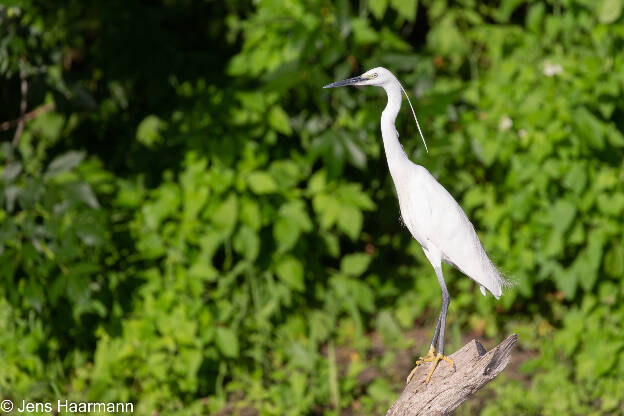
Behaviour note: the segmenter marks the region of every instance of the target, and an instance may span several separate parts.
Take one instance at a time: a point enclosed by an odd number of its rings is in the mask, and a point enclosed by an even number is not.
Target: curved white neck
[[[388,100],[387,104],[382,113],[381,120],[381,129],[385,152],[390,172],[395,182],[399,176],[402,169],[409,160],[402,147],[399,141],[395,125],[395,121],[401,106],[402,101],[401,88],[397,80],[395,80],[383,86],[387,94]]]

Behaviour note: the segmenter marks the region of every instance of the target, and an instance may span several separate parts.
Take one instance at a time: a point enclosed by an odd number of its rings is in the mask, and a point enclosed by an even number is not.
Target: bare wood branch
[[[43,114],[55,109],[55,102],[49,102],[25,114],[21,117],[15,120],[7,121],[0,123],[0,131],[6,131],[18,125],[22,118],[25,122],[35,118]]]
[[[15,133],[12,142],[13,147],[16,147],[18,143],[24,128],[24,117],[26,113],[27,105],[27,100],[28,84],[25,67],[22,61],[20,72],[21,86],[21,93],[20,116]]]
[[[449,357],[455,362],[456,372],[446,362],[440,362],[428,385],[423,383],[432,363],[426,363],[419,368],[398,399],[387,412],[385,416],[445,415],[450,413],[477,391],[502,372],[509,362],[511,357],[511,351],[517,342],[518,338],[516,334],[512,334],[496,347],[488,352],[478,341],[473,340],[454,353]]]

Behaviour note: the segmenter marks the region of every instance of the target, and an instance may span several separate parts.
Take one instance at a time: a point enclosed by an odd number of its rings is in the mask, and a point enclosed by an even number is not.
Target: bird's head
[[[407,93],[398,80],[390,71],[382,67],[376,67],[365,72],[359,76],[332,83],[325,86],[322,88],[332,88],[350,85],[361,86],[376,86],[384,88],[390,100],[391,94],[398,94],[400,99],[401,90],[403,92],[408,100],[411,109],[421,137],[426,150],[428,152],[427,144],[422,133],[414,110],[408,95]],[[394,86],[398,86],[400,88],[391,88]]]
[[[332,83],[323,87],[324,88],[332,88],[350,85],[361,86],[382,86],[391,81],[396,79],[390,71],[382,67],[377,67],[367,71],[359,76]]]

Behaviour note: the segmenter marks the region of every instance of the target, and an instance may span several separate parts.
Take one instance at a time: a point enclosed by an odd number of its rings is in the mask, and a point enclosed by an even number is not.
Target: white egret
[[[444,187],[429,173],[427,169],[410,161],[400,144],[395,126],[395,121],[402,102],[402,90],[409,99],[397,78],[388,70],[382,67],[376,67],[359,76],[330,84],[322,88],[330,88],[350,85],[361,86],[375,86],[383,88],[387,94],[388,102],[381,116],[381,129],[384,147],[390,173],[396,189],[402,219],[411,234],[421,245],[425,255],[433,267],[442,291],[442,306],[428,353],[416,362],[416,366],[407,378],[408,383],[418,366],[425,362],[433,362],[432,366],[425,380],[427,384],[441,359],[456,368],[454,362],[444,355],[445,323],[450,298],[442,272],[442,261],[455,267],[479,284],[481,292],[485,296],[487,290],[498,299],[502,293],[502,288],[507,282],[489,259],[477,235],[473,226],[460,206]],[[412,111],[425,147],[427,147],[412,106]]]

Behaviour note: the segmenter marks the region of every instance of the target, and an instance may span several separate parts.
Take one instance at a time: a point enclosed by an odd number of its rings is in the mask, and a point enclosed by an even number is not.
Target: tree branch
[[[385,416],[447,415],[454,410],[474,393],[502,372],[509,362],[511,357],[511,351],[517,342],[518,338],[516,334],[512,334],[496,347],[488,352],[478,341],[473,340],[454,353],[449,357],[456,363],[456,372],[445,362],[441,361],[427,386],[424,381],[432,363],[426,363],[418,368],[411,381],[405,388],[398,399],[387,412]]]
[[[23,118],[24,121],[28,121],[37,117],[40,115],[52,110],[56,107],[54,102],[49,102],[25,114],[21,117],[15,120],[7,121],[0,123],[0,131],[5,131],[10,129],[18,125]]]
[[[26,113],[27,105],[27,101],[28,83],[24,64],[22,61],[20,67],[21,93],[20,118],[19,118],[17,126],[12,142],[13,147],[17,147],[19,140],[24,128],[24,117]]]

